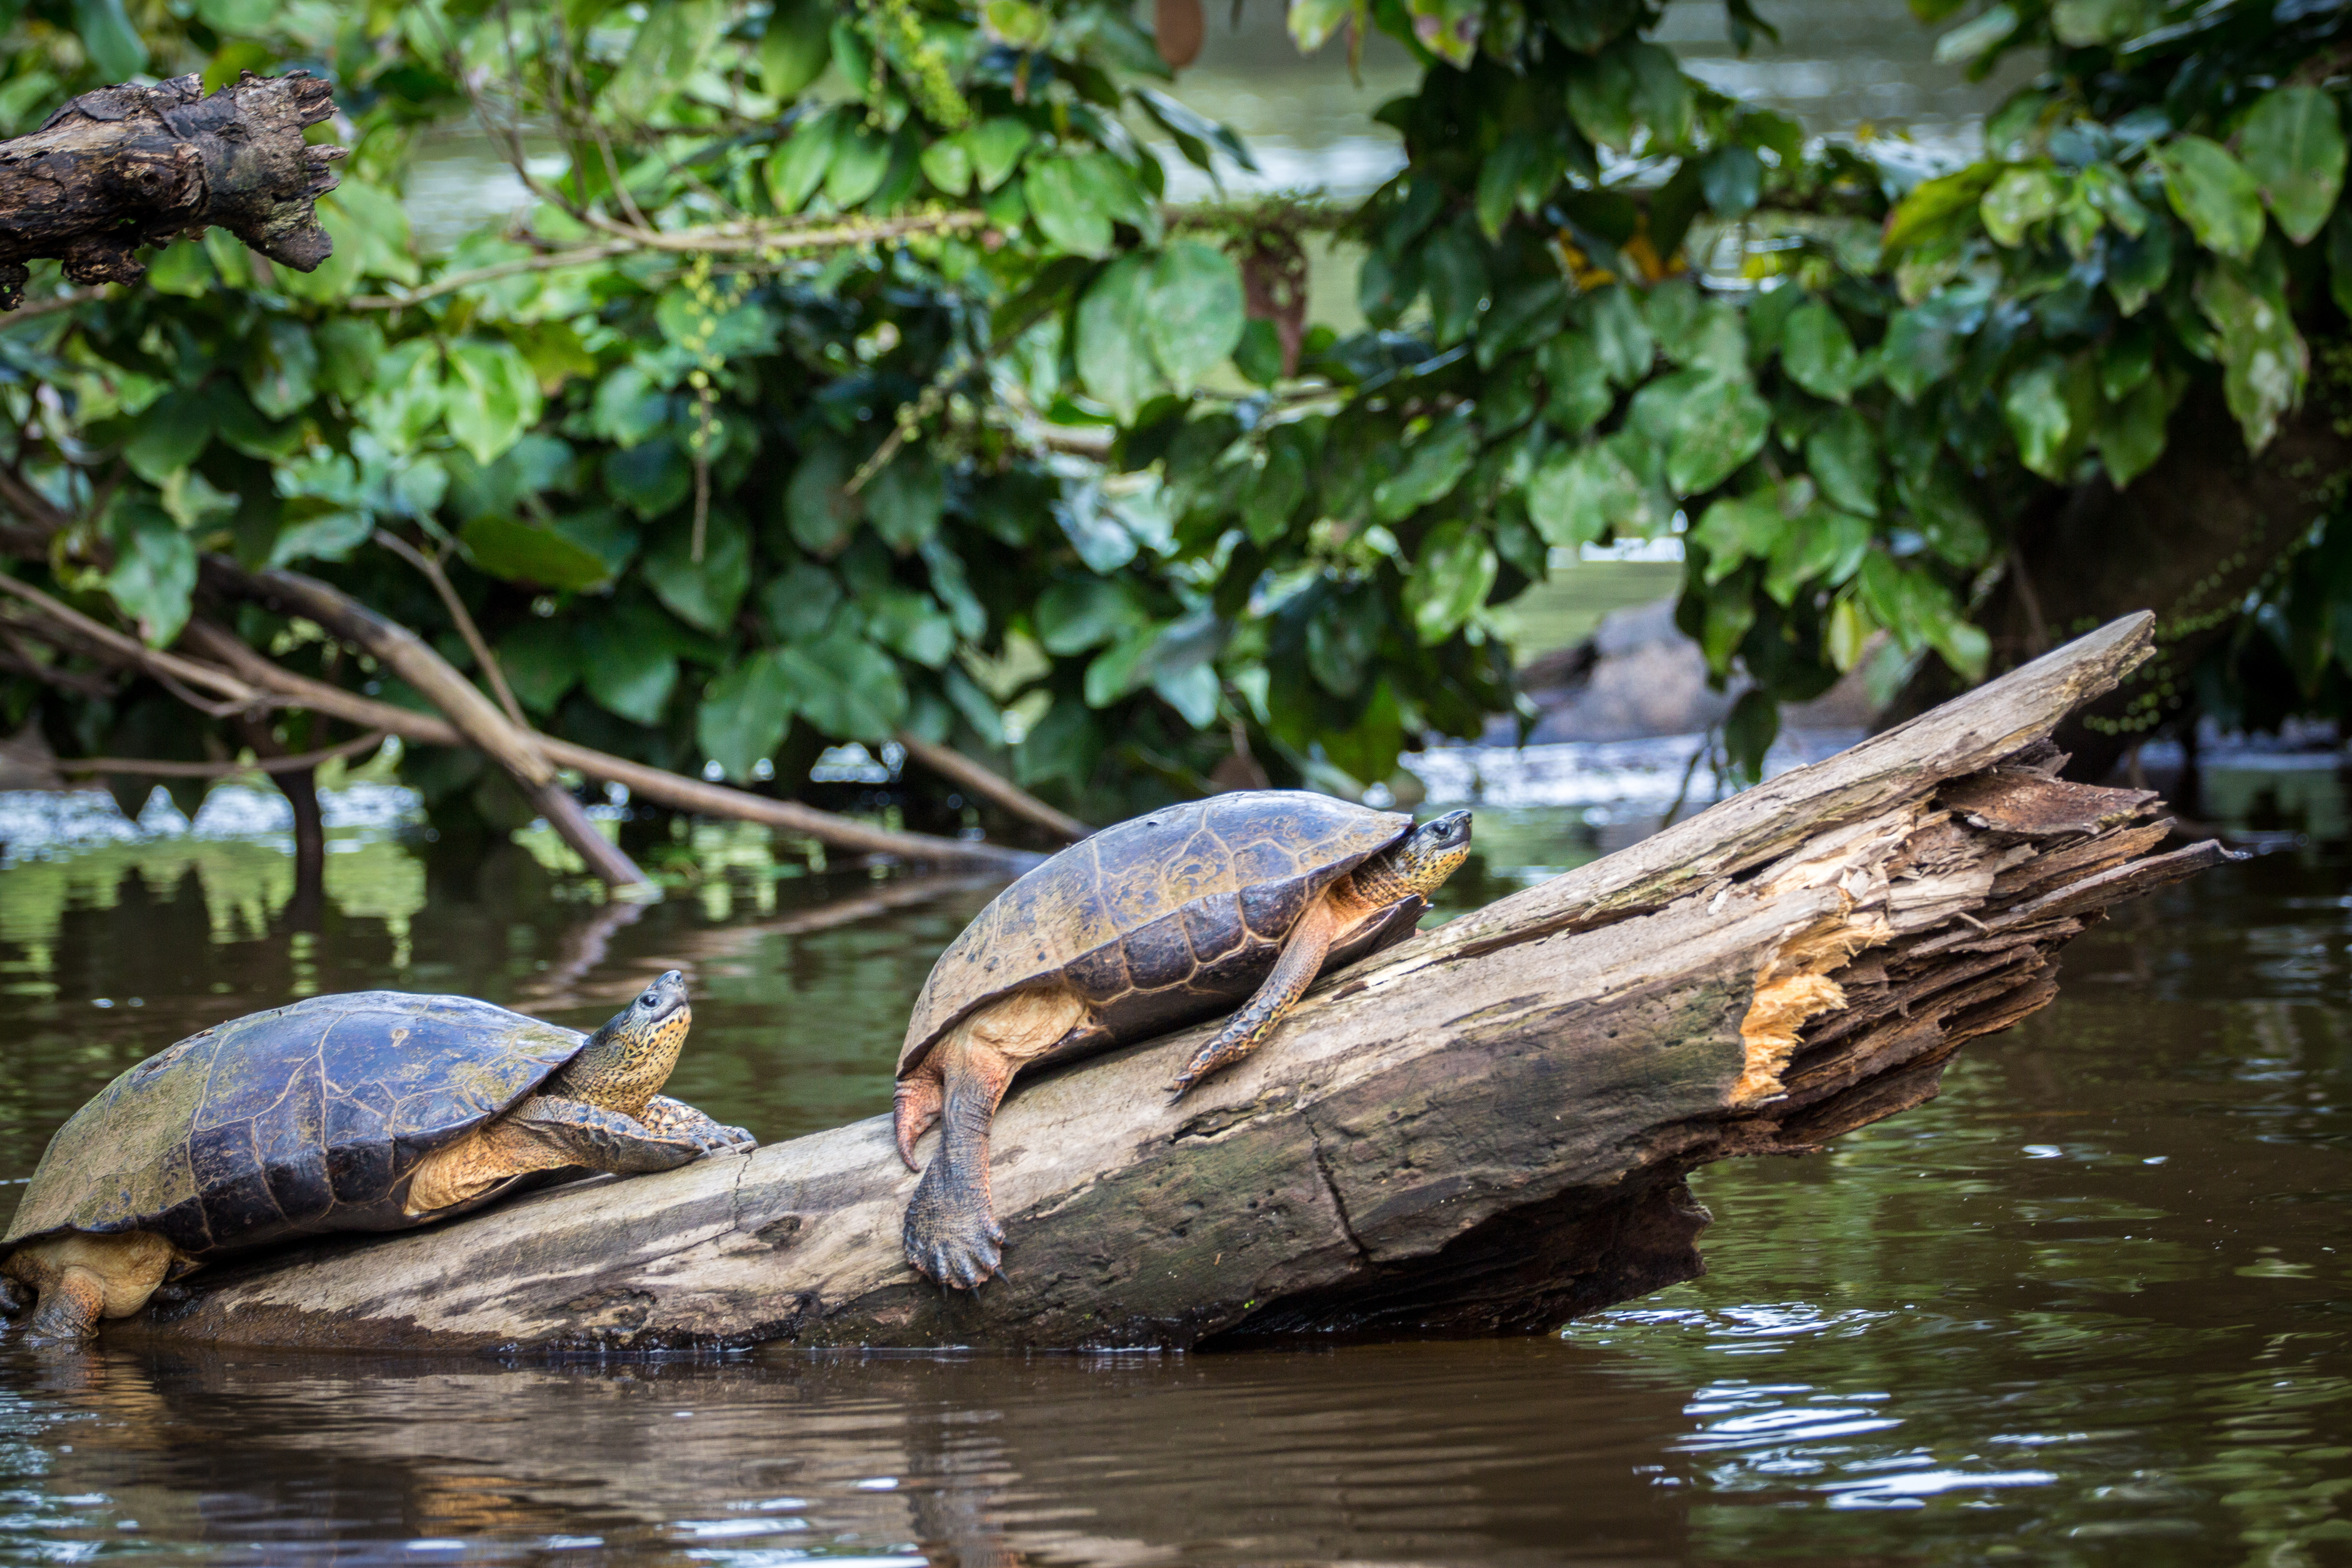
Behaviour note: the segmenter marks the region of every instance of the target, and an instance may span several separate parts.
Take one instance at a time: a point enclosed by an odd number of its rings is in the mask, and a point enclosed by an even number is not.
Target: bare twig
[[[884,220],[855,220],[820,226],[729,225],[669,232],[623,229],[613,238],[446,275],[431,283],[398,295],[355,296],[347,304],[358,310],[398,310],[482,282],[506,277],[587,264],[648,249],[679,254],[753,252],[781,258],[796,252],[841,248],[922,235],[961,232],[986,222],[984,213],[956,210]],[[614,229],[609,220],[601,220],[599,226]]]
[[[503,675],[502,668],[437,560],[423,552],[388,530],[375,530],[374,542],[402,556],[423,574],[432,584],[467,644],[489,681],[502,708],[516,725],[528,728],[530,723]]]
[[[229,700],[233,710],[276,706],[271,697],[223,670],[147,646],[83,615],[29,584],[0,572],[0,591],[32,605],[43,618],[71,632],[75,637],[156,679],[208,689]],[[43,629],[39,621],[25,621],[18,624],[38,636]],[[201,700],[183,697],[197,706],[205,706]]]
[[[1089,825],[1051,806],[980,763],[950,747],[921,739],[903,730],[896,736],[910,759],[971,795],[988,800],[1017,816],[1072,842],[1089,837],[1095,830]]]
[[[55,765],[60,773],[116,773],[192,778],[220,778],[256,773],[273,774],[300,772],[337,759],[352,757],[380,748],[387,738],[386,731],[377,730],[352,741],[299,754],[257,758],[250,762],[205,763],[147,759],[97,757],[58,759]]]

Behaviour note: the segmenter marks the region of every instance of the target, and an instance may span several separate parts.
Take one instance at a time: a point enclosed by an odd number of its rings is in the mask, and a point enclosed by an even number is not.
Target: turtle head
[[[633,1116],[641,1113],[646,1101],[661,1089],[677,1059],[692,1019],[687,988],[680,971],[665,972],[621,1011],[593,1034],[562,1074],[562,1092]]]
[[[1358,892],[1377,903],[1389,904],[1412,895],[1428,896],[1443,884],[1467,857],[1472,837],[1472,813],[1465,809],[1448,813],[1419,826],[1391,848],[1373,858],[1354,873]]]

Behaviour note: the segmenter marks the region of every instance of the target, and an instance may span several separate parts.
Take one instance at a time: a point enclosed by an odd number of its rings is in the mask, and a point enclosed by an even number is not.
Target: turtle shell
[[[963,1016],[1013,991],[1058,980],[1069,984],[1092,1008],[1094,1019],[1048,1055],[1141,1038],[1232,1009],[1264,982],[1298,916],[1339,877],[1410,833],[1412,820],[1304,791],[1234,792],[1166,808],[1103,830],[1053,857],[1013,883],[983,910],[937,961],[916,1004],[897,1069],[903,1077]],[[1413,898],[1353,934],[1325,961],[1328,969],[1411,932],[1423,905]]]
[[[407,1179],[421,1158],[518,1103],[579,1051],[588,1037],[467,997],[366,992],[320,996],[229,1021],[191,1036],[121,1074],[59,1130],[41,1159],[1,1247],[67,1230],[159,1233],[193,1257],[216,1256],[310,1233],[404,1228],[421,1222],[401,1214]]]

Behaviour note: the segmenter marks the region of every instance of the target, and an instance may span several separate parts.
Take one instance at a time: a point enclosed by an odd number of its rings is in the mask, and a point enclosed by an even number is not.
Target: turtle
[[[1416,828],[1412,818],[1306,791],[1233,792],[1162,809],[1098,832],[1030,870],[991,901],[938,960],[916,1002],[898,1065],[893,1128],[900,1159],[922,1174],[903,1217],[902,1246],[915,1269],[946,1288],[976,1289],[1001,1268],[1003,1232],[992,1209],[988,1142],[992,1118],[1014,1076],[1025,1068],[1142,1038],[1229,1012],[1231,1020],[1194,1054],[1172,1084],[1176,1095],[1255,1050],[1324,969],[1342,965],[1412,933],[1432,894],[1468,854],[1472,813],[1454,810]],[[916,1142],[936,1121],[942,1138],[927,1169],[915,1160]]]
[[[86,1339],[100,1321],[135,1314],[162,1285],[206,1262],[306,1235],[405,1229],[477,1209],[544,1171],[635,1173],[670,1169],[710,1152],[752,1147],[751,1135],[661,1094],[692,1020],[685,982],[673,969],[590,1036],[467,997],[375,991],[315,996],[213,1026],[121,1072],[52,1138],[0,1247],[0,1309],[43,1339]]]

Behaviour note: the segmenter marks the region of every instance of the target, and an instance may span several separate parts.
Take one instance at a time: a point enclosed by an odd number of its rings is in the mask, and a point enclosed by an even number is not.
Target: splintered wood
[[[1532,1331],[1696,1274],[1705,1215],[1685,1184],[1696,1166],[1731,1154],[1798,1152],[1928,1098],[1954,1050],[2042,1006],[2054,993],[2054,952],[2112,903],[2225,858],[2213,843],[2158,854],[2165,831],[2153,796],[2061,782],[2046,737],[2066,713],[2106,690],[2147,655],[2149,616],[2116,623],[1895,731],[1727,800],[1621,853],[1519,892],[1323,980],[1255,1056],[1172,1105],[1167,1078],[1215,1025],[1021,1079],[996,1120],[992,1176],[1009,1274],[975,1292],[943,1292],[916,1279],[899,1253],[899,1217],[916,1180],[897,1160],[887,1117],[651,1177],[583,1183],[422,1232],[296,1251],[194,1277],[185,1302],[107,1330],[159,1341],[605,1354],[785,1341],[809,1345],[1178,1346],[1327,1330],[1402,1334]],[[878,1069],[896,1037],[872,1042]]]

